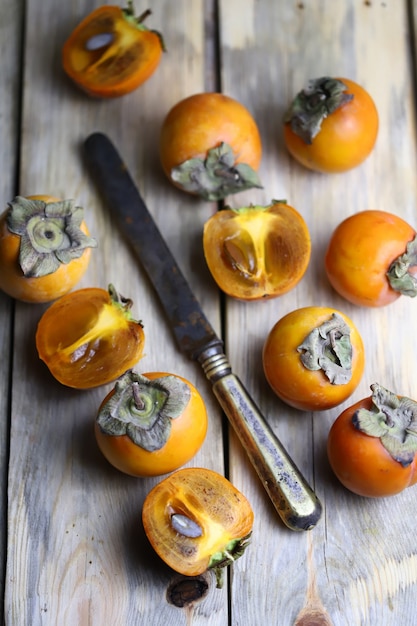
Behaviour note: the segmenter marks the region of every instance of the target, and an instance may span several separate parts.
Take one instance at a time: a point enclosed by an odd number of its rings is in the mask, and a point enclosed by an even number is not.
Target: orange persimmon
[[[233,484],[220,474],[212,470],[201,468],[186,468],[175,472],[160,482],[148,494],[143,504],[142,517],[145,532],[152,546],[161,559],[174,570],[186,576],[196,576],[211,568],[216,573],[218,587],[222,584],[222,568],[231,564],[242,555],[249,541],[252,531],[254,515],[250,504],[246,498]]]
[[[36,346],[39,357],[46,365],[52,374],[61,384],[78,389],[87,389],[112,382],[137,363],[142,356],[145,338],[142,323],[133,319],[130,310],[133,302],[119,295],[111,284],[107,290],[90,287],[71,292],[62,297],[49,306],[40,319],[36,333]]]
[[[399,216],[388,212],[377,210],[368,210],[353,214],[341,222],[336,228],[331,236],[325,256],[325,269],[329,280],[334,289],[343,297],[357,306],[379,307],[387,305],[404,295],[411,297],[417,296],[417,235],[415,229]]]
[[[208,419],[204,401],[197,389],[188,381],[180,376],[162,372],[153,372],[140,375],[129,369],[117,382],[101,403],[95,422],[95,434],[98,446],[105,457],[116,469],[133,476],[158,476],[176,470],[193,458],[201,446],[206,436]]]
[[[339,405],[351,395],[357,387],[363,375],[365,358],[363,341],[354,323],[344,314],[330,307],[311,306],[297,309],[287,314],[278,320],[269,333],[264,345],[262,358],[265,376],[272,389],[280,399],[289,405],[304,411],[322,411]]]
[[[268,299],[282,295],[296,286],[303,276],[310,260],[311,242],[308,228],[301,214],[283,201],[273,201],[269,206],[252,206],[235,209],[226,208],[215,213],[204,225],[203,245],[206,262],[213,277],[220,289],[231,297],[244,300]]]
[[[95,240],[90,237],[83,215],[83,208],[74,205],[72,200],[60,200],[50,195],[33,195],[26,197],[18,196],[9,204],[9,208],[0,216],[0,289],[14,298],[23,301],[35,303],[43,303],[55,300],[70,291],[80,280],[88,268],[90,258],[91,248],[97,245]]]
[[[240,103],[230,97],[220,93],[200,93],[188,97],[179,102],[169,111],[162,125],[160,137],[160,158],[163,170],[170,181],[177,187],[185,191],[199,196],[206,200],[220,200],[230,194],[261,185],[257,172],[260,164],[262,148],[259,131],[256,123],[249,111]]]
[[[333,471],[341,483],[352,492],[365,497],[384,497],[394,495],[417,483],[417,402],[409,398],[397,395],[375,383],[371,385],[372,395],[357,402],[343,411],[334,422],[329,432],[327,446],[328,458]]]
[[[90,96],[109,98],[122,96],[133,91],[146,81],[156,70],[160,62],[164,46],[161,34],[146,27],[143,22],[152,11],[147,10],[140,17],[135,17],[133,3],[129,0],[127,8],[123,9],[117,6],[101,6],[88,15],[74,30],[63,46],[62,61],[63,69],[72,80]]]
[[[306,89],[302,90],[293,101],[284,118],[284,140],[290,154],[304,166],[310,169],[327,173],[343,172],[359,165],[368,157],[374,147],[377,138],[379,123],[378,113],[374,101],[366,90],[354,81],[343,78],[322,77],[311,81]]]

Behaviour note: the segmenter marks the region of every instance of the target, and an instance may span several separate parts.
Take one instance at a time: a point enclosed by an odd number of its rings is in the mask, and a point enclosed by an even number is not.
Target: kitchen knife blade
[[[223,344],[204,314],[146,206],[123,160],[109,138],[104,133],[96,132],[85,139],[84,146],[88,166],[103,198],[155,288],[174,333],[179,348],[192,359],[200,363],[224,412],[228,418],[282,521],[293,531],[310,530],[319,521],[322,510],[320,501],[272,430],[241,382],[233,372],[230,364],[223,350]]]

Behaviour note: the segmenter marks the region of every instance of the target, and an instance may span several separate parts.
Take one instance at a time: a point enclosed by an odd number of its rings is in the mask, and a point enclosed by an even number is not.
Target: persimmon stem
[[[132,383],[132,393],[135,404],[136,407],[138,411],[143,411],[145,408],[145,403],[142,397],[139,383],[135,381],[135,382]]]

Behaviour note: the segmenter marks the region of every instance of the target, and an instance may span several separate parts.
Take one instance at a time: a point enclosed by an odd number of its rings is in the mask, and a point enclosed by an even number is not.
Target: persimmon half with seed
[[[104,98],[110,98],[122,96],[135,90],[153,74],[159,65],[164,47],[161,34],[146,27],[143,20],[152,12],[148,10],[138,17],[135,16],[133,4],[130,0],[124,9],[117,6],[101,6],[88,15],[73,31],[63,46],[62,61],[64,71],[77,85],[89,95]]]
[[[298,211],[283,201],[274,201],[269,206],[252,206],[236,209],[227,208],[217,212],[205,223],[203,237],[204,254],[210,271],[219,288],[229,296],[243,300],[253,300],[273,298],[282,295],[296,286],[303,276],[308,266],[311,252],[311,241],[309,231],[304,219]]]
[[[186,576],[197,576],[212,568],[217,578],[217,586],[221,588],[223,568],[231,564],[242,555],[249,542],[252,530],[254,515],[250,504],[244,495],[229,481],[223,476],[215,471],[202,468],[186,468],[174,472],[154,487],[148,494],[143,505],[142,518],[145,532],[156,553],[175,571]]]
[[[34,195],[26,197],[18,196],[10,203],[8,208],[0,217],[0,289],[15,299],[33,303],[43,303],[55,300],[70,291],[81,279],[89,265],[91,249],[98,244],[90,235],[84,219],[83,208],[75,205],[74,200],[61,200],[49,195]]]
[[[187,380],[180,376],[167,373],[150,372],[142,375],[129,370],[117,381],[115,386],[101,403],[95,423],[95,435],[99,448],[108,461],[117,469],[132,476],[158,476],[176,470],[194,457],[204,441],[206,435],[208,419],[204,401],[197,389]]]
[[[137,363],[142,356],[145,338],[142,323],[133,319],[130,310],[133,302],[119,295],[111,284],[107,290],[91,287],[74,291],[55,301],[43,314],[38,324],[36,335],[36,346],[39,357],[47,366],[54,378],[64,385],[79,389],[88,389],[112,382]]]

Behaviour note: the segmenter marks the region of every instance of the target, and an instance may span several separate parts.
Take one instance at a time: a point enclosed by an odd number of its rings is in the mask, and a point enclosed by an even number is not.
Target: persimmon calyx
[[[242,538],[233,539],[220,551],[213,554],[210,558],[208,569],[213,570],[216,577],[216,587],[222,589],[224,577],[224,569],[235,562],[239,558],[243,555],[250,542],[251,536],[251,531],[249,534]]]
[[[343,318],[338,313],[333,313],[329,319],[311,331],[297,349],[301,353],[300,358],[303,366],[312,371],[322,370],[331,384],[339,385],[346,384],[350,381],[352,374],[352,346],[350,338],[350,328]]]
[[[410,272],[411,268],[417,268],[417,234],[413,240],[407,243],[406,252],[398,257],[391,265],[387,273],[388,280],[392,288],[403,295],[411,297],[417,296],[417,278]]]
[[[86,248],[98,246],[96,240],[84,233],[80,227],[83,220],[84,211],[82,207],[75,206],[73,200],[66,200],[47,203],[38,199],[33,199],[17,196],[9,205],[9,210],[7,216],[7,226],[10,232],[20,236],[19,257],[19,264],[25,277],[39,277],[54,273],[61,264],[69,264],[73,259],[80,258]]]
[[[186,191],[196,194],[208,201],[218,201],[223,199],[228,195],[252,188],[263,188],[256,170],[244,163],[236,163],[236,157],[230,145],[223,142],[218,146],[208,150],[206,159],[192,158],[171,169],[171,179]]]
[[[151,380],[130,370],[116,382],[114,392],[106,403],[102,407],[97,417],[97,423],[103,433],[113,436],[127,435],[133,443],[150,452],[161,449],[166,443],[171,431],[171,420],[178,418],[184,411],[191,398],[191,392],[187,384],[177,377],[171,375]]]
[[[413,460],[417,451],[417,402],[407,397],[400,397],[375,382],[371,385],[372,395],[372,406],[370,410],[363,408],[357,409],[352,418],[352,422],[356,428],[370,436],[379,438],[382,444],[394,460],[398,461],[403,467],[407,467]]]
[[[348,88],[342,81],[329,77],[323,77],[309,81],[308,86],[297,94],[284,116],[284,123],[289,123],[292,131],[302,139],[307,144],[311,144],[316,136],[320,131],[323,120],[340,107],[353,99],[354,95],[345,93]]]

